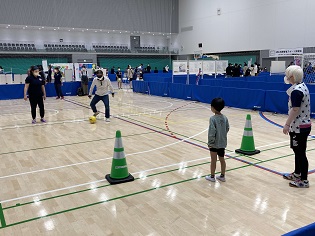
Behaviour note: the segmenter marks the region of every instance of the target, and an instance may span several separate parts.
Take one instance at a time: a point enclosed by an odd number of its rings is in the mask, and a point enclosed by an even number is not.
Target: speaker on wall
[[[199,43],[198,46],[200,48],[202,48],[202,43]]]

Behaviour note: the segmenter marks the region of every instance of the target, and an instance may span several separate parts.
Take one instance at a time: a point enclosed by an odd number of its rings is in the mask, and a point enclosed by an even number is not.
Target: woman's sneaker
[[[218,175],[217,177],[216,175],[216,179],[221,180],[219,181],[225,182],[226,180],[225,181],[225,176]]]
[[[305,180],[301,180],[300,179],[293,181],[289,183],[290,188],[291,187],[302,188],[309,188],[309,181]]]
[[[204,178],[209,181],[213,182],[217,181],[215,179],[215,177],[211,177],[211,175],[209,175]]]
[[[36,124],[36,119],[33,119],[32,122],[32,124]]]
[[[105,120],[106,122],[110,122],[110,118],[106,118]]]
[[[287,180],[294,180],[292,181],[300,180],[301,176],[293,172],[294,173],[289,173],[283,174],[283,178]]]
[[[42,118],[39,120],[43,123],[46,123],[46,120],[43,118]]]

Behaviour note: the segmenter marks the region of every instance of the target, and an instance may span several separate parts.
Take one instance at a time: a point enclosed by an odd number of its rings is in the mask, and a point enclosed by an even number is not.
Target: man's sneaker
[[[43,118],[41,118],[40,121],[44,123],[46,123],[46,120]]]
[[[293,172],[294,173],[289,173],[283,174],[283,178],[287,180],[292,180],[293,181],[300,180],[301,176],[300,178],[300,175],[298,175]]]
[[[215,179],[215,177],[211,177],[211,175],[209,175],[204,178],[209,181],[213,182],[217,181]]]
[[[105,119],[106,122],[110,122],[110,119],[108,118]]]
[[[298,180],[293,181],[289,183],[290,188],[291,187],[302,188],[309,188],[309,181],[302,180],[298,179]]]
[[[221,180],[219,181],[225,182],[226,180],[225,181],[225,176],[218,175],[217,177],[216,175],[216,179]]]
[[[32,124],[36,124],[36,119],[33,119],[32,122]]]
[[[92,115],[96,117],[100,112],[98,111],[94,113],[94,114]]]

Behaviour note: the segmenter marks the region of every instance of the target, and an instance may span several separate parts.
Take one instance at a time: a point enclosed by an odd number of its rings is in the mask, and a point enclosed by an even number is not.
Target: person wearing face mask
[[[311,130],[310,109],[310,96],[309,91],[307,87],[303,81],[303,71],[301,67],[296,65],[292,65],[287,68],[285,72],[284,83],[293,85],[286,91],[289,97],[288,107],[289,109],[289,115],[283,127],[283,133],[290,136],[290,146],[293,151],[295,155],[295,168],[293,172],[288,174],[284,174],[283,178],[291,181],[289,184],[290,187],[305,188],[309,188],[309,181],[307,180],[308,174],[308,160],[306,156],[307,139],[309,134]]]
[[[87,71],[85,66],[83,65],[80,73],[81,77],[81,86],[83,90],[83,95],[87,95],[88,93],[88,71]]]
[[[39,72],[39,68],[36,66],[32,66],[29,71],[29,75],[26,79],[25,81],[24,94],[24,100],[27,101],[27,93],[29,98],[31,108],[32,122],[34,125],[36,122],[36,108],[38,104],[38,106],[40,110],[40,117],[41,117],[40,121],[43,122],[47,122],[44,118],[45,113],[43,100],[45,100],[46,99],[45,82],[40,76]]]
[[[122,89],[122,73],[120,69],[120,67],[118,67],[118,69],[116,73],[116,79],[118,83],[118,89]]]
[[[102,68],[95,71],[96,75],[96,78],[94,78],[92,84],[90,88],[88,97],[91,98],[94,87],[96,86],[96,91],[94,96],[90,104],[91,107],[94,113],[95,118],[99,113],[99,112],[96,108],[96,104],[100,101],[102,100],[104,104],[105,108],[105,114],[106,122],[110,122],[110,115],[109,96],[107,96],[111,93],[113,98],[114,96],[114,91],[111,83],[108,77],[104,76]]]
[[[54,83],[57,96],[56,99],[64,99],[64,98],[61,87],[63,85],[62,80],[62,75],[60,71],[59,67],[55,67],[54,70]]]

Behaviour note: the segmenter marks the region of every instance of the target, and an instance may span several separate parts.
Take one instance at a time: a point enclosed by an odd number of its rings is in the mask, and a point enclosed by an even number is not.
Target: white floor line
[[[2,204],[5,203],[23,199],[27,198],[36,197],[46,194],[60,191],[69,189],[98,183],[108,181],[105,179],[101,179],[103,180],[99,180],[85,183],[71,186],[57,189],[46,191],[34,194],[27,195],[15,198],[9,199],[8,199],[1,201]],[[168,165],[158,167],[145,170],[132,173],[131,174],[147,173],[153,170],[161,169],[169,167],[178,165],[178,166],[183,168],[185,167],[185,163],[188,163],[202,160],[209,159],[211,158],[208,156],[206,157],[193,160],[185,161],[184,161]],[[228,153],[231,154],[233,153]]]
[[[67,123],[72,123],[86,121],[85,119],[78,119],[74,120],[70,120],[60,121],[55,121],[53,122],[49,121],[46,123],[29,124],[19,125],[10,126],[6,126],[0,127],[0,130],[16,128],[32,127],[37,126],[42,126],[54,124]]]
[[[20,197],[9,199],[1,201],[1,203],[5,203],[23,199],[27,198],[36,197],[46,194],[60,191],[70,189],[88,185],[107,181],[106,179],[102,179],[102,180],[93,181],[81,184],[71,186],[57,189],[46,191],[34,194],[22,196]],[[130,173],[134,175],[137,174],[142,174],[141,177],[141,178],[145,177],[143,174],[154,170],[161,169],[169,167],[178,165],[180,169],[180,167],[184,168],[186,163],[189,163],[197,161],[205,160],[211,158],[208,156],[206,157],[197,159],[186,161],[184,161],[168,165],[157,167],[145,170],[132,173]],[[227,153],[227,155],[231,155],[236,153],[234,152],[229,152],[231,153]],[[284,142],[280,142],[277,144],[282,143]],[[260,146],[259,148],[263,147],[264,146]],[[128,154],[131,155],[133,154]],[[98,159],[101,160],[103,159]],[[97,161],[99,160],[94,160]]]
[[[0,176],[0,179],[4,179],[6,178],[19,176],[24,175],[37,173],[47,171],[65,168],[66,167],[76,166],[79,165],[92,163],[107,160],[114,158],[112,157],[108,157],[106,158],[105,158],[94,160],[76,163],[71,164],[67,165],[60,166],[48,168],[37,170],[31,171],[15,174],[8,175],[4,176]],[[178,144],[178,143],[183,142],[187,140],[195,137],[208,130],[206,129],[203,131],[199,132],[199,133],[187,138],[175,142],[170,144],[164,145],[160,147],[152,149],[139,152],[131,153],[132,154],[127,154],[126,157],[129,156],[137,155],[154,151],[161,149]]]

